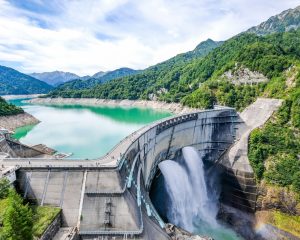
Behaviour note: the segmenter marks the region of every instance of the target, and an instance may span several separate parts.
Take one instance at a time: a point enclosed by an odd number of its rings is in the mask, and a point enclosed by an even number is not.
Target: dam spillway
[[[170,239],[165,230],[163,221],[152,204],[148,195],[154,178],[157,173],[159,163],[168,159],[174,159],[184,146],[193,146],[203,157],[203,161],[211,165],[213,169],[216,164],[223,169],[221,202],[245,211],[255,212],[256,192],[255,181],[251,167],[244,157],[244,145],[239,145],[251,129],[264,123],[276,108],[278,103],[272,102],[268,111],[260,111],[258,107],[254,105],[254,109],[263,114],[254,123],[247,124],[235,110],[230,108],[223,108],[186,114],[159,121],[141,129],[121,141],[112,151],[102,158],[97,160],[72,160],[18,159],[6,159],[1,162],[7,166],[18,165],[17,178],[17,186],[24,197],[43,205],[57,206],[62,208],[63,226],[75,227],[82,239],[92,239],[102,236],[121,238],[125,235],[137,239]]]

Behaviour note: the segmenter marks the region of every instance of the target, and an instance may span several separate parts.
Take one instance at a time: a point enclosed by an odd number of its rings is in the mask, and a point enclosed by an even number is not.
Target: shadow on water
[[[162,118],[168,117],[172,115],[169,111],[155,111],[152,109],[147,108],[125,107],[115,107],[99,106],[95,106],[73,105],[62,105],[48,104],[46,105],[39,105],[42,107],[51,107],[62,111],[67,110],[82,111],[82,110],[86,111],[87,110],[93,113],[98,115],[105,116],[113,120],[124,123],[143,124],[147,124]],[[9,100],[9,102],[21,107],[32,106],[38,106],[38,105],[26,103],[24,100],[28,100],[28,98],[24,99],[19,99]]]
[[[164,118],[173,115],[168,112],[154,111],[152,109],[142,108],[137,108],[117,107],[93,106],[71,105],[46,105],[49,107],[53,107],[57,109],[66,110],[71,109],[69,110],[74,110],[78,111],[82,110],[86,110],[90,111],[95,114],[104,116],[116,121],[124,123],[143,124],[147,124],[162,118]]]
[[[13,138],[20,139],[26,137],[28,133],[36,127],[36,125],[29,125],[21,127],[17,129],[16,130],[14,134],[13,133]]]

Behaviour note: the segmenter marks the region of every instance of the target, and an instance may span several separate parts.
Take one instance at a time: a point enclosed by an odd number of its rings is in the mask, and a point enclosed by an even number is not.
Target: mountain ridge
[[[73,73],[69,72],[60,71],[56,70],[56,71],[49,72],[35,73],[37,72],[29,74],[31,76],[35,78],[45,82],[50,85],[55,86],[56,86],[65,82],[78,78],[80,78],[79,76]]]
[[[124,68],[119,68],[114,70],[105,72],[101,71],[97,73],[95,73],[92,77],[86,78],[85,79],[81,78],[75,79],[60,85],[55,89],[64,90],[70,90],[77,89],[90,88],[98,84],[102,84],[111,80],[118,78],[136,74],[140,71],[129,68],[123,67]]]
[[[12,68],[11,68],[4,66],[0,66],[0,95],[4,95],[13,94],[17,95],[24,94],[31,94],[48,93],[53,87],[44,82],[39,80],[35,78],[20,72]]]
[[[263,35],[270,34],[278,32],[284,32],[289,31],[293,29],[297,30],[300,26],[300,6],[297,6],[297,7],[285,10],[286,11],[281,12],[281,13],[271,17],[267,20],[256,26],[252,27],[245,32],[249,33],[254,33],[258,35]]]

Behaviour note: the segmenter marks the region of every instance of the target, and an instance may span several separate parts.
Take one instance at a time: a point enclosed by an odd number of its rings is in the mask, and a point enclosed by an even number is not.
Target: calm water
[[[22,100],[11,100],[10,102],[23,107],[26,111],[34,116],[41,121],[38,125],[28,126],[18,128],[15,132],[14,137],[26,144],[32,145],[42,143],[63,153],[73,153],[72,158],[96,158],[104,155],[121,140],[128,135],[141,127],[159,119],[170,116],[170,113],[157,111],[151,109],[131,108],[124,108],[118,107],[114,108],[104,107],[89,107],[77,105],[71,106],[51,106],[33,105],[22,103]]]

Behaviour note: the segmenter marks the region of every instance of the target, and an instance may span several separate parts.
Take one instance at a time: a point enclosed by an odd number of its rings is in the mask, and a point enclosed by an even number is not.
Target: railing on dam
[[[198,118],[198,114],[196,113],[190,113],[192,114],[187,114],[182,116],[176,117],[165,121],[157,125],[156,135],[160,134],[163,131],[178,124],[180,124],[188,121],[197,120]]]

